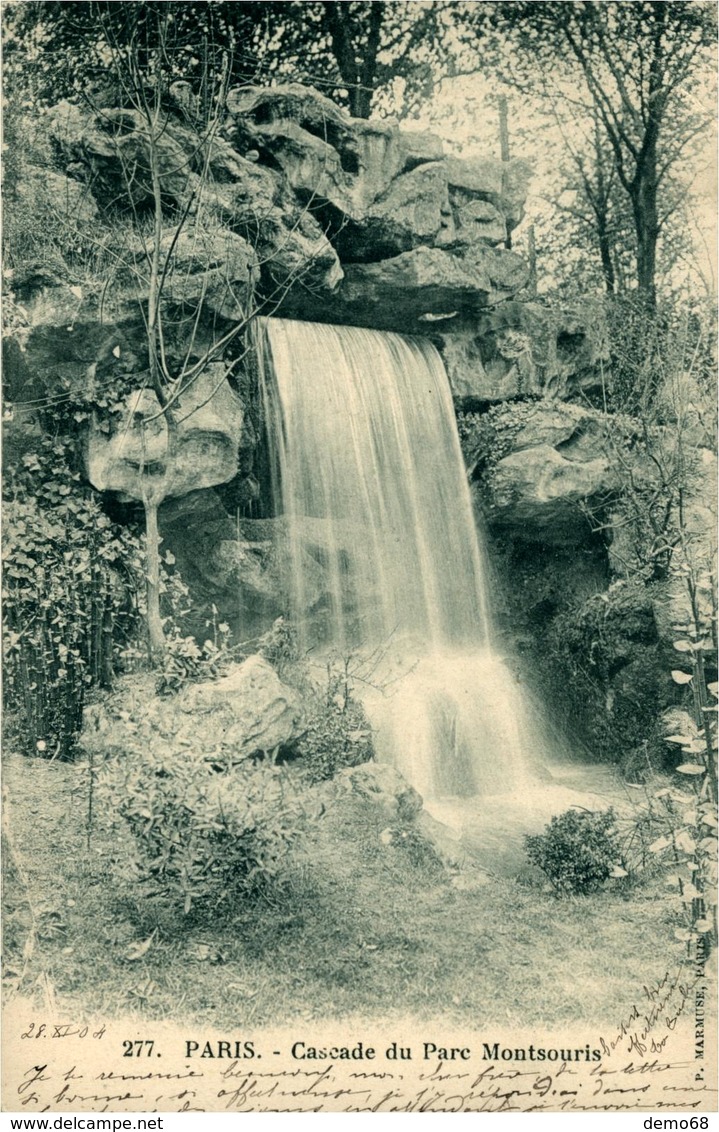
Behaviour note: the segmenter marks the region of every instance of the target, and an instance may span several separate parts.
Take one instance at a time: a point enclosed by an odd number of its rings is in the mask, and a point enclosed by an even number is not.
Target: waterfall
[[[320,558],[327,577],[323,646],[344,655],[355,652],[380,658],[362,697],[376,733],[377,756],[392,762],[427,800],[522,791],[530,779],[534,730],[517,683],[495,650],[485,567],[458,437],[448,379],[438,352],[430,342],[367,329],[271,319],[265,323],[266,347],[259,348],[261,381],[272,436],[278,505],[288,525],[290,602],[305,647],[317,643],[301,614],[310,604],[308,562]]]

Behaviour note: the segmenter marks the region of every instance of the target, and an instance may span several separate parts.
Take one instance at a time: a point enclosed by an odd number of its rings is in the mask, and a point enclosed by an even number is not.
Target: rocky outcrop
[[[192,630],[203,640],[213,619],[230,624],[235,641],[255,640],[278,617],[287,615],[293,563],[303,573],[300,616],[314,619],[319,627],[332,599],[332,573],[342,572],[346,557],[341,530],[329,527],[323,519],[307,517],[297,527],[298,545],[291,547],[285,517],[252,520],[229,515],[220,491],[200,490],[167,501],[160,507],[158,516],[163,552],[169,551],[192,595]],[[346,593],[347,608],[352,608],[353,593]]]
[[[520,259],[499,246],[521,218],[528,173],[523,162],[469,161],[444,156],[441,142],[429,135],[404,133],[393,120],[369,121],[352,119],[315,90],[292,84],[272,89],[240,88],[227,98],[234,125],[230,133],[235,149],[256,153],[258,161],[279,169],[297,197],[323,221],[330,240],[339,252],[345,278],[329,296],[301,294],[293,289],[283,300],[277,313],[398,330],[421,331],[421,318],[460,311],[472,313],[513,294],[526,283],[526,267]]]
[[[344,266],[345,280],[334,294],[321,302],[317,297],[289,295],[282,313],[315,320],[392,330],[408,330],[425,336],[436,320],[463,314],[477,316],[487,303],[498,303],[510,296],[527,281],[527,268],[522,258],[502,249],[478,246],[453,252],[441,248],[422,246],[389,259],[368,263],[349,263]]]
[[[294,690],[282,682],[273,668],[264,658],[253,654],[227,675],[217,681],[193,685],[183,692],[181,710],[194,717],[206,714],[211,715],[213,732],[222,734],[222,746],[227,749],[234,761],[240,761],[258,752],[271,752],[289,744],[300,734],[302,716],[300,698]]]
[[[153,688],[154,677],[150,674],[132,678],[121,678],[115,691],[105,698],[84,708],[81,743],[87,749],[106,750],[110,744],[119,754],[137,743],[138,728],[136,720],[144,718],[150,710],[159,743],[171,741],[174,751],[188,750],[212,764],[231,765],[264,753],[270,754],[285,746],[291,747],[303,729],[301,705],[297,692],[282,681],[268,661],[258,655],[251,655],[218,680],[186,685],[178,697],[156,694]]]
[[[228,318],[239,318],[238,308],[249,310],[257,284],[257,301],[269,304],[268,311],[386,327],[388,294],[392,291],[395,329],[416,330],[421,315],[477,310],[513,294],[527,281],[523,262],[500,246],[521,218],[529,171],[522,162],[449,158],[435,136],[401,130],[397,121],[353,119],[314,89],[293,84],[271,88],[239,88],[229,93],[224,134],[200,135],[185,113],[166,111],[153,132],[141,111],[117,106],[96,112],[63,102],[49,113],[50,126],[65,176],[107,223],[124,222],[130,229],[154,210],[157,184],[165,204],[188,216],[178,241],[167,231],[171,273],[167,298],[185,303],[197,301],[197,285],[225,294],[209,308]],[[128,298],[138,299],[137,288],[128,284]],[[436,276],[434,287],[428,285],[428,272]],[[195,252],[207,267],[199,271]],[[134,252],[131,272],[139,274]],[[140,264],[140,291],[146,265]]]
[[[342,770],[335,776],[334,784],[340,791],[348,790],[367,801],[381,813],[384,819],[391,822],[409,823],[416,819],[422,809],[423,801],[421,796],[402,776],[396,769],[388,764],[371,762]]]
[[[223,415],[227,395],[218,366],[225,363],[235,389],[245,373],[242,332],[229,354],[225,343],[258,312],[419,333],[439,332],[456,395],[485,399],[487,381],[514,392],[520,365],[508,377],[495,340],[497,313],[527,281],[526,265],[503,244],[521,218],[529,171],[523,163],[449,156],[435,136],[401,129],[395,120],[355,120],[314,89],[291,84],[272,88],[241,88],[228,95],[225,120],[211,132],[199,131],[191,90],[175,83],[154,126],[139,109],[103,101],[95,109],[63,101],[46,115],[56,168],[30,168],[18,191],[18,201],[45,200],[57,231],[67,228],[69,256],[63,248],[37,262],[28,258],[12,280],[13,313],[5,343],[5,388],[12,400],[35,402],[56,394],[76,396],[100,386],[145,388],[149,363],[146,311],[158,289],[168,372],[173,379],[209,356],[218,388],[215,418]],[[94,484],[126,494],[138,453],[119,452],[119,437],[93,435],[87,460]],[[159,192],[163,210],[161,243],[155,250],[151,236]],[[220,431],[202,426],[202,443],[217,459]],[[177,471],[167,481],[171,497],[191,485],[182,481]],[[163,441],[157,434],[145,438],[157,465]],[[152,417],[151,395],[143,393],[135,409]],[[478,356],[475,339],[479,318],[488,318]],[[125,440],[136,449],[137,416]],[[198,446],[183,436],[183,453]]]
[[[432,327],[432,337],[442,354],[455,398],[466,409],[483,402],[499,401],[522,395],[537,395],[553,398],[571,397],[600,388],[606,368],[610,362],[609,346],[603,314],[596,304],[587,302],[551,308],[538,302],[519,302],[509,300],[473,319],[458,319]]]
[[[470,472],[475,479],[478,500],[489,522],[499,529],[514,529],[520,538],[558,545],[586,541],[590,528],[586,510],[607,503],[619,483],[610,455],[606,438],[610,420],[602,413],[571,404],[531,401],[513,403],[464,421],[464,449]]]
[[[237,88],[228,95],[228,108],[234,121],[233,144],[241,152],[249,148],[280,169],[296,194],[326,204],[347,226],[348,259],[377,259],[376,248],[396,224],[396,239],[412,243],[475,243],[483,237],[496,244],[520,221],[527,187],[528,167],[521,161],[469,160],[445,157],[441,141],[432,135],[401,130],[395,120],[353,119],[316,90],[295,84],[272,88]],[[391,255],[410,248],[406,246],[392,246]]]
[[[139,500],[149,497],[156,502],[194,490],[229,481],[238,473],[238,451],[243,419],[242,405],[224,377],[225,365],[211,362],[178,396],[171,410],[174,420],[172,432],[154,391],[144,388],[126,398],[124,411],[115,421],[111,432],[104,431],[96,421],[91,422],[87,444],[87,476],[98,490],[116,492],[121,498]]]

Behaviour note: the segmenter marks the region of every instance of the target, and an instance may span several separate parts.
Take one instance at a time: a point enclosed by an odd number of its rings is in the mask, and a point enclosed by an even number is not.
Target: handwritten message
[[[239,1020],[235,1034],[220,1034],[197,1025],[181,1028],[165,1023],[112,1020],[93,1025],[39,1018],[30,1002],[12,1002],[5,1015],[3,1105],[5,1111],[62,1112],[330,1112],[676,1111],[699,1113],[716,1109],[712,1029],[704,1021],[705,982],[703,969],[688,979],[685,967],[646,987],[618,1023],[599,1032],[574,1028],[563,1033],[466,1032],[406,1019],[375,1025],[366,1021],[293,1025],[270,1031],[246,1031]],[[701,1028],[696,1024],[701,1002]]]

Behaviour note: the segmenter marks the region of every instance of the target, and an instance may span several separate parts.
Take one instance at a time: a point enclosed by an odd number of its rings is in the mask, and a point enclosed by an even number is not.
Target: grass
[[[88,764],[61,764],[10,756],[5,765],[9,842],[5,855],[5,991],[33,996],[53,994],[65,1013],[78,1018],[127,1016],[229,1025],[274,1025],[294,1019],[411,1016],[479,1027],[486,1023],[553,1029],[567,1023],[610,1021],[622,1016],[639,992],[681,958],[682,945],[673,939],[673,915],[669,901],[657,887],[631,886],[590,896],[558,899],[539,885],[469,872],[454,873],[404,845],[387,846],[379,839],[384,823],[368,804],[349,795],[329,805],[302,857],[297,858],[282,893],[237,909],[231,919],[217,927],[136,898],[131,889],[119,890],[109,866],[130,836],[107,811],[96,813],[88,845],[87,817]]]

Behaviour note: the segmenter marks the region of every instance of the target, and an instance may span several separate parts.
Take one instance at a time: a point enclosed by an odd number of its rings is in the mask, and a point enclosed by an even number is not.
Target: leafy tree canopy
[[[656,297],[657,245],[664,226],[677,204],[672,182],[676,169],[688,160],[697,139],[705,132],[711,117],[696,94],[712,66],[712,51],[716,36],[714,5],[684,0],[600,4],[590,0],[557,3],[517,1],[458,6],[463,26],[456,51],[457,65],[466,69],[477,66],[477,34],[482,38],[484,60],[524,91],[542,86],[562,106],[558,113],[570,134],[578,119],[591,122],[590,150],[595,167],[591,175],[581,159],[575,161],[587,205],[605,225],[613,181],[623,190],[634,227],[637,287],[652,307]],[[607,260],[604,266],[605,278],[612,273]]]
[[[161,66],[165,81],[186,80],[198,88],[219,69],[222,57],[229,56],[233,83],[296,81],[312,84],[347,107],[354,116],[368,117],[378,100],[375,96],[389,93],[404,106],[431,92],[434,77],[440,72],[451,22],[447,6],[438,0],[385,2],[381,0],[254,2],[151,0],[147,3],[115,3],[110,0],[32,0],[12,6],[6,14],[5,67],[10,78],[23,76],[35,102],[49,104],[63,98],[79,96],[95,83],[104,88],[118,56],[132,49],[140,69]]]

